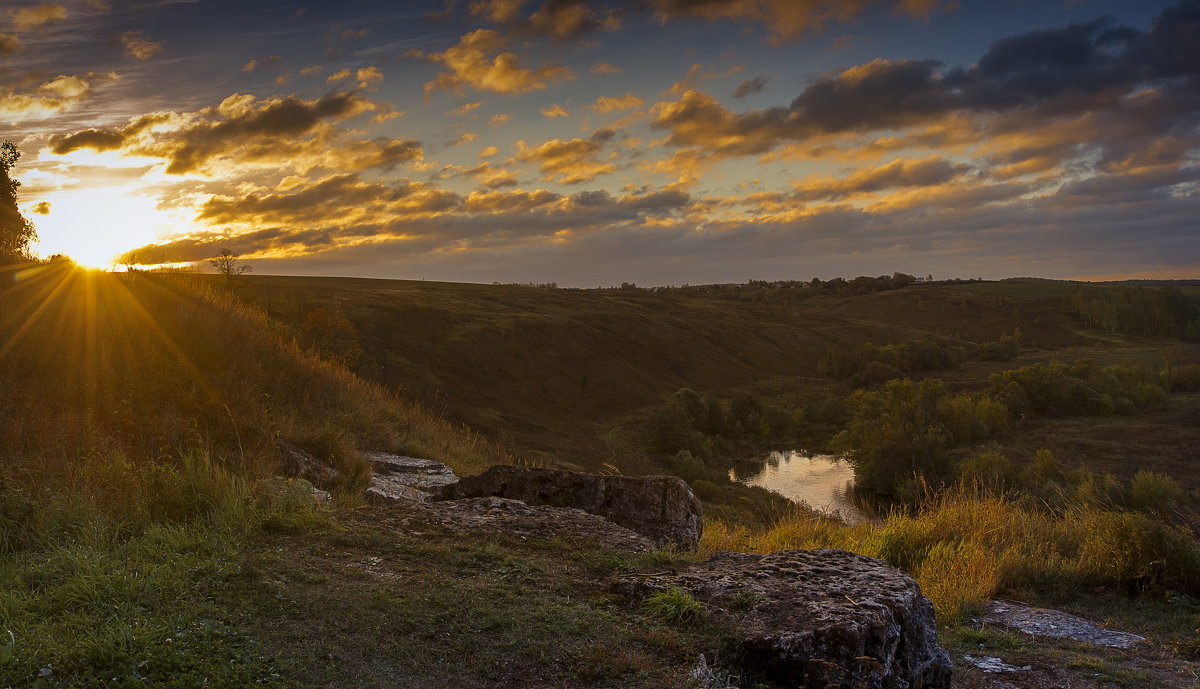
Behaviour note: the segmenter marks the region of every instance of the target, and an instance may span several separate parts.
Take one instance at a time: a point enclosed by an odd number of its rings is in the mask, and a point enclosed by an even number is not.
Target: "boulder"
[[[608,549],[635,552],[651,552],[656,545],[646,537],[598,516],[577,509],[545,506],[531,506],[519,501],[495,497],[488,497],[428,503],[419,507],[448,529],[516,536],[523,539],[547,540],[557,538],[572,542],[590,542]]]
[[[466,477],[436,493],[432,500],[451,500],[482,497],[499,497],[518,500],[527,504],[576,508],[602,517],[649,538],[659,545],[672,544],[688,549],[696,548],[702,531],[701,505],[687,484],[677,477],[659,476],[632,477],[622,476],[605,476],[554,469],[539,469],[497,464],[476,477]]]
[[[717,552],[710,560],[665,574],[629,574],[618,578],[612,586],[621,594],[637,598],[673,588],[685,590],[704,604],[708,613],[729,618],[744,634],[743,666],[782,686],[811,688],[844,687],[915,689],[949,688],[952,664],[948,653],[938,646],[934,609],[912,578],[879,560],[836,549],[825,548],[813,550],[788,550],[766,555]]]
[[[453,484],[459,480],[450,468],[443,463],[435,460],[379,453],[365,453],[371,463],[373,472],[371,485],[365,490],[367,499],[376,502],[424,502],[433,493]]]
[[[322,463],[306,451],[285,441],[279,440],[277,444],[282,460],[283,469],[288,476],[305,479],[315,485],[329,488],[337,486],[342,480],[342,475],[337,470]]]
[[[1012,630],[1038,637],[1062,639],[1126,650],[1134,648],[1138,643],[1147,642],[1146,638],[1123,631],[1105,628],[1079,617],[1058,610],[1038,608],[1007,600],[997,600],[989,602],[983,622],[997,622]]]

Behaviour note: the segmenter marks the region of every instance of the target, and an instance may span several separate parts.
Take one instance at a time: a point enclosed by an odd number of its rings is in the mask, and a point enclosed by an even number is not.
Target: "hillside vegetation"
[[[52,262],[6,271],[0,292],[0,640],[0,686],[396,686],[398,676],[419,686],[687,687],[699,652],[738,686],[767,686],[740,664],[733,631],[685,600],[658,607],[615,600],[604,587],[614,573],[677,568],[715,549],[770,550],[831,544],[882,558],[914,575],[934,602],[954,654],[997,648],[1074,685],[1183,686],[1199,652],[1200,547],[1182,523],[1193,502],[1189,448],[1200,383],[1194,348],[1178,340],[1090,329],[1066,308],[1058,284],[899,285],[855,280],[811,296],[766,284],[712,291],[572,290],[388,281],[263,277],[233,283],[188,274],[103,275]],[[406,508],[363,505],[366,450],[401,452],[444,460],[461,475],[512,460],[626,473],[672,471],[688,479],[707,506],[701,553],[619,554],[582,539],[471,534]],[[897,502],[876,521],[849,526],[728,481],[726,463],[765,448],[839,443]],[[1017,636],[966,624],[982,602],[996,594],[1061,605],[1150,636],[1150,650],[1120,655],[1038,647]],[[280,440],[300,447],[345,472],[332,505],[319,506],[306,482],[268,478],[280,471]],[[923,444],[885,430],[914,409],[938,423]],[[1152,434],[1162,444],[1151,471],[1128,459]],[[887,476],[890,442],[920,471]]]

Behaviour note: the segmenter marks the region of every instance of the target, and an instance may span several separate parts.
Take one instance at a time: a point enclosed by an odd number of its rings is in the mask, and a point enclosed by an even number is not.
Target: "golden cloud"
[[[483,105],[487,101],[478,101],[476,102],[469,102],[464,104],[458,108],[444,113],[448,116],[459,116],[464,115],[477,109]]]
[[[64,5],[58,4],[43,4],[35,6],[28,7],[17,10],[8,10],[17,31],[26,31],[37,30],[47,25],[64,20],[67,16],[67,11]]]
[[[473,0],[469,6],[469,11],[472,16],[483,17],[494,23],[508,23],[516,20],[524,0]]]
[[[616,168],[615,164],[600,161],[598,157],[605,143],[612,139],[615,133],[612,129],[603,129],[596,132],[587,139],[576,138],[571,140],[553,139],[534,147],[529,146],[523,140],[517,143],[518,152],[514,159],[523,162],[536,162],[546,181],[555,181],[560,184],[569,185],[590,181],[600,175],[614,172]]]
[[[18,92],[8,87],[0,87],[0,118],[15,122],[33,119],[43,119],[68,109],[92,96],[95,85],[116,79],[116,73],[104,74],[89,73],[83,76],[73,75],[61,75],[40,85],[30,92]]]
[[[551,119],[559,117],[569,117],[569,112],[560,105],[556,104],[540,111],[544,117]]]
[[[423,155],[419,142],[380,138],[369,140],[346,139],[333,124],[382,107],[354,93],[335,93],[311,101],[292,96],[259,100],[250,95],[232,94],[217,106],[186,114],[160,113],[143,116],[118,129],[91,129],[50,138],[51,152],[60,155],[87,148],[99,151],[119,150],[125,155],[162,159],[167,174],[216,174],[221,168],[237,170],[255,167],[294,169],[305,171],[317,168],[360,170],[376,167],[389,168],[401,162],[420,160]]]
[[[508,94],[518,94],[547,88],[550,83],[576,78],[568,67],[547,62],[535,69],[523,66],[515,53],[502,51],[508,40],[494,30],[480,29],[462,36],[458,44],[441,53],[425,53],[421,51],[411,51],[406,55],[441,64],[448,69],[424,85],[426,99],[436,90],[457,90],[464,86],[469,86],[477,90]]]
[[[623,96],[615,97],[610,97],[600,96],[597,101],[588,108],[598,114],[604,114],[616,111],[622,111],[643,106],[644,102],[632,93],[628,93]]]
[[[162,51],[163,47],[161,43],[147,39],[142,31],[126,31],[115,38],[124,47],[126,56],[139,60],[145,60]]]
[[[622,69],[606,62],[601,62],[591,66],[590,71],[594,74],[600,74],[604,75],[611,74],[617,74],[622,72]]]

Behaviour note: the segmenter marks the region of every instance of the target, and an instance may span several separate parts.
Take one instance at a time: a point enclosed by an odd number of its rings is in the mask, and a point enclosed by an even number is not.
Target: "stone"
[[[685,590],[704,604],[708,613],[731,620],[744,636],[742,662],[744,668],[782,686],[811,688],[944,689],[950,686],[952,664],[948,653],[938,646],[934,608],[912,578],[881,561],[834,548],[788,550],[766,555],[718,552],[710,560],[667,573],[622,575],[613,582],[614,591],[635,599],[673,588]]]
[[[975,656],[964,653],[963,658],[974,665],[985,673],[1018,672],[1030,671],[1033,667],[1029,665],[1021,666],[1015,666],[1005,663],[1002,659],[988,656]]]
[[[546,506],[531,506],[519,501],[494,497],[488,497],[427,503],[418,506],[427,516],[436,520],[444,527],[456,531],[461,530],[544,540],[558,538],[573,542],[588,541],[605,548],[633,552],[652,552],[656,546],[650,539],[598,516],[577,509]]]
[[[277,444],[282,460],[283,469],[288,476],[305,479],[315,485],[327,488],[335,487],[342,482],[342,475],[337,470],[322,463],[310,454],[298,447],[279,439]]]
[[[1102,627],[1082,618],[1057,610],[1038,608],[1007,600],[994,600],[989,603],[987,611],[980,621],[999,623],[1011,629],[1037,637],[1066,639],[1095,645],[1128,650],[1147,639],[1138,635]]]
[[[372,482],[366,490],[366,498],[374,502],[386,503],[403,502],[425,502],[432,493],[451,485],[459,480],[450,468],[440,461],[381,453],[365,453],[372,466]]]
[[[702,506],[685,481],[676,477],[660,476],[629,477],[625,476],[605,476],[555,469],[539,469],[497,464],[477,476],[466,477],[436,493],[432,500],[449,500],[479,497],[500,497],[522,501],[526,504],[576,508],[602,517],[649,538],[659,545],[671,544],[687,549],[696,549],[702,530]]]

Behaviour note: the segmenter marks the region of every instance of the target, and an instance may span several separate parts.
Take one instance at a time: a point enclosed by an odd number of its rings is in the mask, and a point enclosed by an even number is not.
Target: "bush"
[[[1177,506],[1184,496],[1184,491],[1175,479],[1165,474],[1141,470],[1131,480],[1127,495],[1131,507],[1144,513],[1163,514]]]
[[[651,594],[643,602],[643,609],[651,616],[669,624],[684,626],[698,624],[703,618],[703,605],[686,591],[676,588],[672,588]]]

